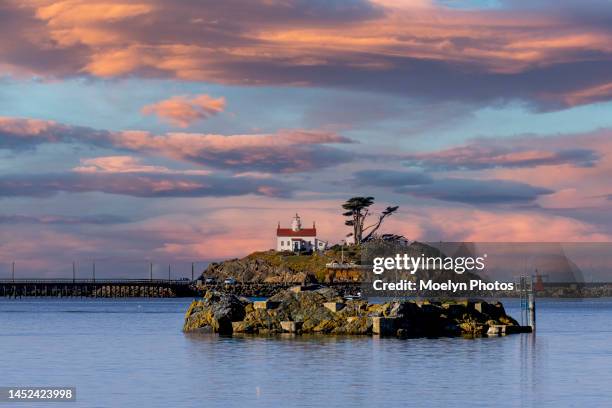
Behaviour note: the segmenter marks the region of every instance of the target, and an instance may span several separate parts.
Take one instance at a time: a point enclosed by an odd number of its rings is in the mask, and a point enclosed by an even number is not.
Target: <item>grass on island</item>
[[[332,262],[340,262],[342,258],[342,249],[340,245],[336,245],[323,252],[317,252],[305,254],[296,254],[290,251],[279,252],[274,250],[262,251],[255,252],[247,256],[246,259],[258,259],[276,267],[286,267],[294,272],[313,273],[320,282],[323,282],[328,272],[325,264]],[[355,246],[348,247],[344,246],[344,262],[359,262],[360,258],[360,248]]]

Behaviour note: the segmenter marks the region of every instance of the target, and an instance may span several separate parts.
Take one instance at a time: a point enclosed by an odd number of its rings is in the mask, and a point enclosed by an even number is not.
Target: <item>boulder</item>
[[[281,327],[284,332],[295,333],[301,331],[302,323],[303,322],[285,321],[281,321]]]
[[[360,335],[371,334],[372,332],[373,323],[372,319],[366,316],[351,316],[347,321],[341,334],[354,335]]]
[[[255,327],[248,322],[246,321],[239,321],[237,322],[232,322],[232,329],[233,333],[251,333],[255,332]]]
[[[232,322],[242,321],[246,314],[245,309],[246,305],[250,302],[246,299],[238,297],[234,295],[215,292],[208,292],[202,300],[192,302],[186,314],[183,330],[189,331],[203,327],[210,326],[214,332],[222,334],[229,334],[233,333]]]
[[[343,309],[344,307],[344,303],[336,302],[325,302],[324,305],[327,309],[333,312],[337,312]]]
[[[384,336],[388,336],[397,333],[396,326],[397,320],[396,322],[397,317],[372,317],[373,325],[372,332],[379,335]]]

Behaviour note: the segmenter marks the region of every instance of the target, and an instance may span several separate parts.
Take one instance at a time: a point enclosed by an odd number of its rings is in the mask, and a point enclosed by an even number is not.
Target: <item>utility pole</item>
[[[73,284],[75,283],[76,277],[76,264],[74,260],[72,264],[73,280]]]
[[[15,263],[13,260],[12,265],[12,280],[14,284],[15,278]]]
[[[92,268],[93,279],[93,283],[95,283],[96,277],[96,268],[95,261],[93,261]]]
[[[172,280],[171,279],[171,266],[169,263],[168,268],[168,281]]]
[[[191,266],[193,267],[191,268],[192,282],[194,279],[194,264],[193,261]]]
[[[151,282],[153,279],[153,263],[151,262],[149,264],[150,278]]]

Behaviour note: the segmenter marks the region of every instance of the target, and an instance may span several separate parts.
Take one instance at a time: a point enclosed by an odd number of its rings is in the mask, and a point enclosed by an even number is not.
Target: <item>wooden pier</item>
[[[23,297],[95,297],[110,298],[133,297],[191,297],[197,294],[190,280],[132,279],[109,279],[105,280],[83,279],[5,279],[0,281],[0,296],[16,298]]]

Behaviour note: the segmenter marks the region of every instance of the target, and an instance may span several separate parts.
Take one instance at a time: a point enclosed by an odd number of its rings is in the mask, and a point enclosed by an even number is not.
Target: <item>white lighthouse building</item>
[[[291,251],[295,252],[308,251],[316,251],[325,250],[327,246],[327,242],[322,240],[317,237],[316,227],[314,221],[312,228],[302,228],[301,220],[297,212],[291,223],[291,228],[281,228],[280,222],[278,223],[277,232],[277,240],[276,251]]]

